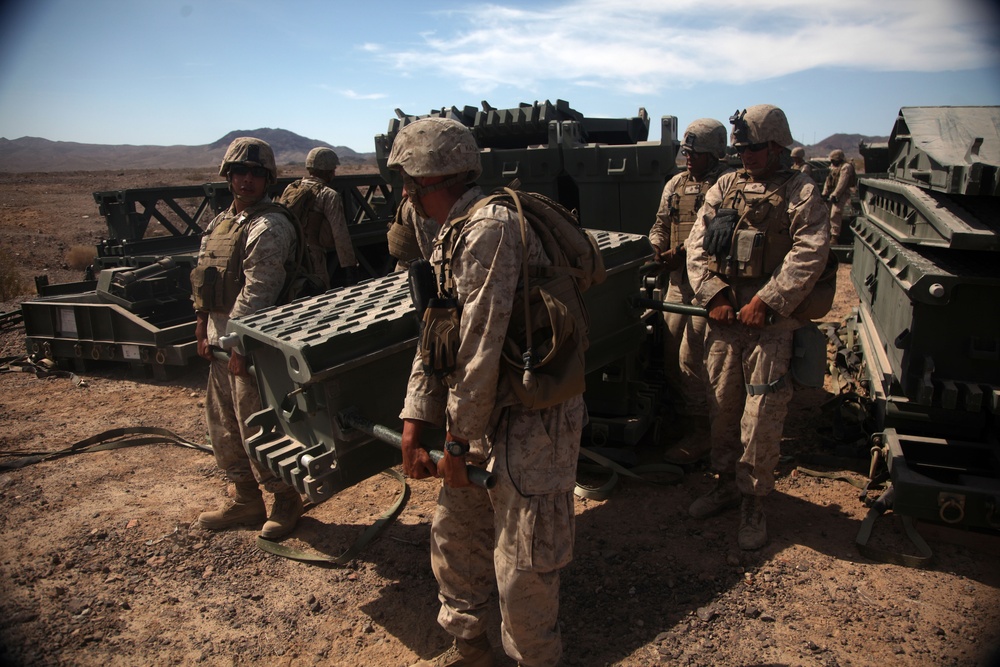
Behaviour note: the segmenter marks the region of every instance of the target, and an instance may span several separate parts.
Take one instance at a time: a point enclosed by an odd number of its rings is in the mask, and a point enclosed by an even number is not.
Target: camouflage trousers
[[[262,408],[256,380],[252,376],[245,378],[237,377],[229,371],[227,362],[213,358],[209,371],[206,400],[206,416],[209,435],[217,465],[232,483],[255,481],[263,485],[268,492],[275,493],[291,488],[268,470],[257,465],[251,460],[245,445],[246,438],[252,434],[244,422],[247,418]]]
[[[843,213],[846,202],[840,202],[831,198],[830,203],[830,242],[833,246],[837,244],[843,221]]]
[[[486,451],[492,454],[486,465],[499,477],[496,487],[488,492],[475,487],[456,489],[442,486],[432,526],[430,562],[439,585],[439,624],[454,636],[469,639],[485,633],[487,604],[494,587],[499,593],[502,644],[507,655],[525,666],[556,666],[563,654],[558,619],[560,569],[572,560],[575,523],[573,488],[584,412],[581,396],[543,411],[527,411],[519,406],[509,407],[492,437],[472,443],[470,462],[482,462]]]
[[[760,496],[767,495],[774,488],[774,471],[780,456],[780,444],[787,407],[793,393],[792,380],[788,375],[792,351],[792,330],[755,329],[741,325],[723,325],[712,322],[708,325],[706,363],[709,384],[713,390],[709,397],[709,417],[711,425],[711,466],[717,473],[735,472],[740,493]],[[774,388],[749,395],[747,385],[768,385],[780,380]]]
[[[704,362],[704,344],[707,327],[707,318],[696,317],[675,313],[663,312],[665,329],[664,342],[664,367],[667,384],[672,396],[677,397],[682,405],[683,414],[691,416],[703,416],[707,414],[706,377]],[[669,273],[669,284],[665,300],[674,303],[692,304],[694,295],[684,266]]]

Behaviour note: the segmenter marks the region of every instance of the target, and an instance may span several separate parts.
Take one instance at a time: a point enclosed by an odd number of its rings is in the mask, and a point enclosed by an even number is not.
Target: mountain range
[[[220,164],[228,146],[233,139],[240,136],[254,136],[266,141],[274,148],[277,165],[302,165],[308,152],[318,146],[332,148],[344,164],[375,165],[375,153],[359,153],[345,146],[332,146],[325,142],[304,137],[284,129],[259,128],[254,130],[235,130],[209,144],[197,146],[109,145],[56,141],[33,137],[23,137],[12,140],[0,137],[0,172],[92,171],[126,169],[168,169],[201,168]],[[856,134],[835,134],[812,146],[805,146],[807,157],[812,158],[826,157],[830,151],[840,148],[850,158],[859,156],[858,142],[875,143],[888,141],[888,137],[868,137]]]

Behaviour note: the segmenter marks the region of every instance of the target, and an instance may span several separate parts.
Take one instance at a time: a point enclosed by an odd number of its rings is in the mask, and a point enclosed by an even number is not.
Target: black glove
[[[709,255],[723,256],[727,254],[730,248],[734,231],[739,218],[739,213],[734,209],[720,208],[713,219],[708,223],[703,241],[703,248]]]

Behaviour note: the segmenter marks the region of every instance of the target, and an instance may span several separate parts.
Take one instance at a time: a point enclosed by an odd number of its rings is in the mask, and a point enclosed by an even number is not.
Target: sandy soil
[[[428,535],[438,482],[410,482],[412,496],[396,523],[345,567],[315,566],[258,551],[251,529],[211,534],[190,526],[198,513],[219,503],[226,485],[208,453],[170,445],[150,445],[75,455],[0,473],[0,665],[407,665],[449,643],[436,624],[436,586],[429,568]],[[737,549],[734,513],[700,522],[687,518],[686,506],[712,483],[704,467],[695,467],[675,486],[623,482],[607,501],[577,500],[576,558],[563,574],[561,615],[567,665],[995,665],[1000,634],[1000,537],[923,524],[919,528],[936,555],[932,568],[921,570],[869,561],[852,544],[866,510],[851,484],[799,474],[797,456],[829,452],[830,423],[819,407],[833,395],[827,390],[799,391],[788,419],[776,492],[767,501],[771,542],[757,553]],[[123,367],[103,367],[69,378],[39,378],[30,373],[0,373],[0,454],[56,450],[113,427],[162,426],[198,443],[207,442],[203,408],[206,368],[199,362],[167,382],[138,378]],[[137,187],[199,183],[217,179],[211,172],[151,171],[0,175],[0,244],[14,255],[25,281],[46,273],[54,283],[82,277],[63,263],[66,250],[76,244],[93,245],[107,233],[90,192]],[[394,501],[398,483],[379,475],[309,510],[289,543],[293,546],[339,555]],[[909,548],[896,517],[882,518],[872,542],[901,552]],[[15,326],[0,333],[0,357],[24,354],[23,330]],[[845,266],[833,321],[845,317],[855,302]],[[642,443],[641,455],[656,459],[662,443]],[[497,648],[498,665],[512,665]],[[499,644],[497,619],[489,634]]]

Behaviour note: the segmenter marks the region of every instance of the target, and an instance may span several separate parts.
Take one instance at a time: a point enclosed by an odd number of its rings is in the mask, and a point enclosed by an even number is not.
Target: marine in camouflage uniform
[[[829,205],[830,234],[832,243],[836,244],[842,227],[844,209],[851,197],[851,191],[856,181],[856,175],[853,163],[846,161],[846,156],[842,150],[836,149],[829,154],[831,167],[823,187],[822,195]]]
[[[403,172],[407,190],[419,217],[435,219],[443,225],[430,260],[438,269],[450,269],[461,314],[454,370],[443,376],[425,374],[419,351],[415,358],[403,410],[404,472],[413,477],[442,476],[444,480],[432,526],[431,562],[439,587],[440,610],[437,621],[456,639],[452,649],[419,665],[493,665],[492,653],[486,635],[487,606],[492,590],[499,590],[502,645],[507,654],[524,666],[557,665],[562,653],[558,616],[559,572],[572,558],[574,534],[574,484],[585,409],[581,395],[541,411],[525,409],[499,374],[501,353],[522,269],[522,244],[517,215],[496,203],[480,208],[460,227],[447,268],[443,251],[448,225],[485,196],[479,187],[467,185],[481,174],[478,149],[470,131],[457,121],[433,117],[409,124],[396,136],[388,165]],[[447,428],[448,454],[435,466],[418,444],[420,430],[428,424]],[[488,467],[499,479],[490,491],[468,486],[465,462]],[[529,226],[527,230],[527,250],[530,264],[549,264],[540,242]]]
[[[696,518],[704,518],[741,504],[739,544],[742,549],[757,549],[768,541],[762,498],[772,491],[784,420],[793,389],[789,374],[793,331],[804,323],[795,317],[796,310],[802,307],[825,266],[829,249],[829,228],[825,209],[814,181],[802,173],[780,167],[784,152],[792,140],[783,111],[770,105],[756,105],[734,116],[733,144],[740,154],[745,168],[722,176],[709,192],[689,238],[687,264],[696,303],[709,309],[706,365],[710,386],[711,466],[720,476],[713,490],[693,503],[688,511]]]
[[[791,168],[801,172],[811,177],[812,177],[812,168],[810,164],[805,161],[805,151],[803,147],[799,146],[792,149],[791,151],[792,163]]]
[[[265,468],[252,464],[245,445],[247,434],[246,419],[262,407],[255,377],[248,373],[246,358],[234,349],[227,362],[214,357],[212,348],[220,349],[220,341],[230,319],[249,315],[278,302],[290,270],[294,267],[297,243],[295,227],[266,196],[267,185],[276,181],[277,174],[271,147],[261,139],[242,137],[232,141],[219,172],[228,179],[234,198],[233,205],[213,219],[202,238],[197,267],[192,272],[193,297],[196,311],[196,336],[199,355],[211,361],[206,398],[206,419],[216,463],[235,487],[235,494],[218,510],[201,513],[198,520],[203,529],[218,530],[244,524],[263,525],[261,536],[274,540],[291,532],[303,510],[299,494]],[[269,517],[266,512],[259,484],[276,497]]]
[[[693,121],[685,130],[682,153],[686,158],[687,169],[671,178],[664,187],[655,221],[649,233],[656,260],[669,272],[665,301],[691,305],[694,296],[687,274],[685,245],[707,191],[721,175],[732,170],[725,164],[718,161],[725,156],[727,134],[724,126],[717,120],[705,118]],[[704,433],[707,411],[704,359],[704,340],[707,324],[706,319],[665,311],[664,364],[668,388],[673,396],[678,398],[679,413],[686,418],[685,438],[667,451],[666,460],[679,464],[692,463],[707,453],[707,440]]]
[[[301,221],[306,242],[306,251],[310,254],[311,265],[326,289],[330,289],[331,283],[326,254],[331,250],[335,250],[347,284],[353,284],[357,281],[358,263],[348,229],[342,199],[339,193],[329,186],[340,163],[339,158],[332,149],[317,146],[308,153],[305,164],[309,175],[288,185],[279,200],[286,203],[295,191],[305,188],[312,191],[312,201]]]

